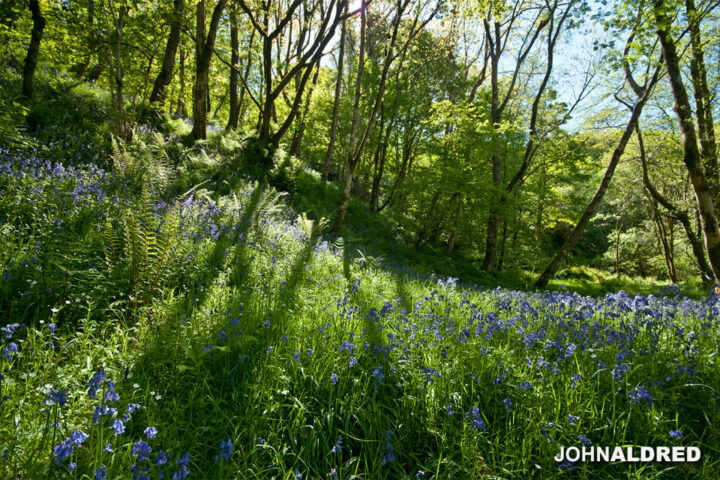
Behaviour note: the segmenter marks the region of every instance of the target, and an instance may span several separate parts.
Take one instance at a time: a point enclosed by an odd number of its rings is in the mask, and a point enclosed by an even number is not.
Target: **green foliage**
[[[155,207],[145,187],[138,202],[130,209],[126,209],[122,212],[120,221],[114,223],[110,218],[106,221],[104,234],[105,238],[104,250],[108,276],[115,278],[121,278],[129,283],[128,290],[129,294],[128,303],[131,312],[135,312],[139,309],[148,306],[161,292],[169,275],[178,267],[177,246],[181,240],[179,227],[181,219],[179,202],[175,204],[163,217],[158,218],[155,212]]]
[[[268,179],[271,185],[278,189],[293,194],[296,189],[296,185],[298,177],[303,174],[305,168],[297,158],[286,153],[282,149],[278,149],[275,153],[273,160],[273,167],[268,174]]]
[[[108,123],[109,112],[108,97],[105,91],[94,85],[79,82],[63,71],[43,68],[35,76],[36,94],[30,103],[27,121],[35,141],[40,154],[49,160],[70,164],[94,164],[106,167],[110,148],[110,129]]]
[[[0,144],[12,148],[22,148],[22,143],[25,138],[22,134],[22,131],[25,127],[25,118],[29,109],[18,102],[13,101],[0,90]]]
[[[566,289],[580,293],[584,295],[600,296],[609,291],[625,291],[632,295],[647,295],[654,294],[663,289],[673,287],[669,281],[660,281],[653,277],[644,277],[637,275],[630,276],[626,274],[615,275],[610,273],[606,270],[584,266],[572,266],[559,271],[549,285],[550,289]],[[703,286],[699,279],[689,279],[678,285],[680,294],[693,298],[702,298],[707,292],[707,288]]]
[[[329,223],[328,219],[323,217],[316,221],[308,218],[306,213],[304,212],[297,216],[296,222],[301,230],[305,233],[305,235],[309,238],[317,237]]]

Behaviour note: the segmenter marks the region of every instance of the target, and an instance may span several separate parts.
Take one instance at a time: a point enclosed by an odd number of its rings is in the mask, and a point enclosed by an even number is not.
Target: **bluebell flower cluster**
[[[646,387],[642,386],[636,386],[630,391],[629,396],[631,404],[635,404],[642,400],[646,402],[648,406],[652,407],[653,402],[653,398]]]
[[[58,445],[53,448],[53,455],[58,466],[61,465],[64,459],[72,456],[74,452],[74,447],[82,444],[88,439],[88,435],[81,431],[75,430],[72,434]]]
[[[473,406],[470,411],[465,413],[465,419],[469,422],[471,427],[475,430],[486,430],[486,425],[482,417],[479,409],[477,406]]]
[[[332,453],[340,453],[342,448],[343,439],[342,436],[339,436],[335,444],[331,449]]]
[[[383,444],[383,455],[381,461],[382,465],[389,463],[395,462],[396,459],[393,446],[390,441],[391,434],[394,432],[388,430],[385,435],[385,441]]]
[[[141,440],[134,443],[131,451],[131,455],[136,457],[138,462],[149,459],[149,456],[152,451],[152,449],[147,442]]]
[[[233,446],[232,439],[228,438],[227,440],[223,440],[220,445],[220,454],[215,456],[215,462],[221,461],[226,463],[230,461],[230,458],[233,452]]]

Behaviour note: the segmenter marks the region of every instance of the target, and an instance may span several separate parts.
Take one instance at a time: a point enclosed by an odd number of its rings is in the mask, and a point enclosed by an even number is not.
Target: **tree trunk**
[[[457,205],[452,227],[451,228],[450,235],[448,240],[448,244],[446,248],[446,253],[451,254],[455,247],[457,239],[457,234],[458,224],[461,219],[463,211],[463,198],[462,194],[459,194],[457,200]]]
[[[153,50],[152,54],[148,60],[148,62],[144,78],[143,86],[142,91],[142,101],[144,101],[148,98],[147,96],[150,76],[156,55],[160,45],[158,43]],[[135,103],[137,98],[136,94],[133,99],[133,110],[135,107]]]
[[[409,130],[406,130],[403,144],[402,159],[400,170],[392,187],[384,203],[377,209],[376,213],[381,211],[393,202],[398,187],[406,177],[410,175],[411,168],[413,160],[414,150],[413,146],[419,130],[411,135],[409,134]]]
[[[183,52],[182,45],[180,45],[180,88],[178,94],[178,98],[176,112],[179,115],[186,117],[187,115],[187,111],[185,102],[186,94],[185,69],[185,64],[186,54]]]
[[[654,0],[654,11],[657,27],[657,34],[662,46],[663,58],[668,71],[668,77],[675,101],[675,109],[683,136],[683,160],[687,168],[693,188],[705,238],[705,245],[715,282],[720,283],[720,234],[711,187],[705,174],[703,166],[689,100],[682,78],[677,51],[674,41],[670,37],[671,20],[667,16],[664,0]]]
[[[89,48],[93,49],[95,45],[94,38],[94,0],[88,0],[88,28],[86,41]],[[81,79],[85,76],[87,69],[91,62],[93,57],[92,50],[80,65],[76,73],[76,78]]]
[[[358,137],[357,148],[355,148],[354,134],[351,138],[354,147],[350,149],[349,160],[354,163],[349,170],[352,174],[361,157],[363,149],[373,128],[378,108],[384,96],[387,77],[390,66],[398,55],[393,55],[403,14],[410,3],[410,0],[404,0],[397,3],[395,16],[393,20],[392,32],[386,48],[383,67],[381,72],[375,97],[364,127],[362,135]],[[437,4],[434,10],[421,23],[418,17],[413,21],[405,43],[400,47],[399,52],[401,60],[398,68],[402,70],[402,63],[410,43],[415,37],[435,16],[439,11],[440,4]],[[361,51],[364,60],[364,46],[366,6],[364,0],[361,0]],[[349,199],[344,198],[339,209],[335,225],[335,230],[340,231]],[[356,105],[359,100],[359,92],[360,86],[358,82],[356,92]]]
[[[289,154],[301,159],[302,157],[302,151],[301,149],[305,131],[306,123],[306,118],[308,114],[311,103],[312,96],[319,77],[320,68],[318,66],[315,71],[311,84],[306,97],[304,98],[303,103],[302,113],[298,113],[296,120],[296,128],[292,140]]]
[[[195,139],[206,139],[207,116],[206,93],[208,89],[208,72],[205,68],[205,61],[204,46],[206,35],[206,7],[205,0],[199,0],[196,6],[196,36],[195,41],[196,57],[195,61],[196,65],[196,77],[193,89],[193,127],[192,134]]]
[[[428,215],[418,230],[414,244],[415,249],[419,249],[429,241],[428,237],[432,231],[435,226],[436,228],[438,221],[438,204],[442,190],[437,189],[434,194],[431,200]]]
[[[545,200],[545,187],[543,184],[537,207],[535,223],[535,242],[536,260],[541,258],[542,247],[543,220]],[[533,273],[534,275],[537,262],[533,262]]]
[[[504,99],[500,102],[499,93],[499,82],[498,77],[501,57],[505,49],[506,44],[501,33],[502,26],[498,18],[494,19],[493,25],[494,35],[491,31],[490,18],[485,18],[483,23],[488,44],[491,72],[491,121],[494,131],[493,138],[492,173],[494,198],[490,206],[487,228],[484,259],[481,268],[491,274],[496,266],[498,247],[498,236],[504,220],[505,194],[503,187],[503,164],[498,143],[498,132],[504,110],[514,90],[520,68],[542,30],[550,23],[554,16],[557,3],[552,7],[547,3],[548,13],[541,8],[538,14],[545,16],[541,19],[539,15],[537,25],[532,35],[523,46],[517,58],[514,71]],[[535,103],[537,104],[544,90],[552,68],[552,54],[557,36],[551,30],[548,35],[548,49],[549,57],[548,68],[545,78],[541,84]],[[573,4],[570,1],[559,25],[559,31]],[[522,177],[531,158],[527,157],[519,173]],[[532,143],[533,137],[534,123],[532,124],[530,139]],[[514,179],[511,183],[511,190],[514,186]],[[534,151],[531,144],[529,151]],[[536,113],[537,107],[533,107]]]
[[[172,80],[176,54],[181,38],[181,25],[184,9],[184,0],[174,0],[173,15],[170,27],[170,32],[166,46],[161,68],[155,80],[152,91],[149,98],[149,103],[158,103],[161,108],[165,101],[168,87]]]
[[[507,241],[508,231],[508,221],[503,221],[502,235],[500,245],[500,250],[498,259],[497,264],[497,271],[502,271],[504,262],[506,245]]]
[[[239,98],[238,93],[239,61],[239,43],[238,36],[237,15],[233,12],[230,16],[230,29],[231,51],[231,63],[229,87],[230,104],[229,107],[229,120],[225,130],[237,130],[239,118]]]
[[[337,71],[337,76],[335,88],[335,97],[334,99],[329,142],[323,165],[322,177],[324,182],[328,181],[329,170],[334,156],[335,142],[337,130],[342,81],[343,75],[344,53],[346,30],[345,21],[342,21]]]
[[[665,231],[667,236],[668,254],[668,260],[670,268],[671,279],[673,283],[677,283],[679,279],[676,268],[675,263],[674,240],[674,222],[672,218],[669,218],[667,227],[665,227]]]
[[[677,278],[675,273],[674,262],[673,263],[671,248],[667,237],[667,233],[658,209],[656,202],[652,202],[653,218],[656,228],[659,240],[661,245],[666,266],[666,270],[668,277],[673,284],[677,283]]]
[[[374,155],[374,159],[373,163],[371,188],[369,202],[369,206],[371,213],[377,210],[377,203],[379,192],[379,187],[385,162],[384,144],[392,130],[392,125],[385,126],[384,103],[383,101],[380,107],[380,119],[378,131],[378,140]]]
[[[33,23],[30,42],[24,64],[23,73],[22,96],[27,99],[31,99],[33,94],[34,85],[33,84],[34,75],[37,64],[37,60],[46,20],[42,15],[39,0],[30,0],[29,5],[32,17]]]
[[[688,19],[692,53],[691,62],[691,77],[693,85],[701,156],[714,198],[717,200],[720,188],[720,172],[718,161],[710,92],[708,86],[701,35],[699,14],[696,9],[694,0],[685,0],[686,12]]]
[[[388,146],[399,107],[400,89],[399,79],[400,77],[400,71],[397,72],[396,80],[395,97],[389,123],[385,131],[384,139],[380,143],[379,157],[377,167],[373,179],[370,200],[370,210],[377,213],[380,193],[380,186],[382,179],[387,158],[387,152]],[[412,122],[405,130],[406,136],[412,129]],[[381,107],[381,125],[384,125],[383,111]],[[381,137],[383,129],[380,127]]]
[[[495,198],[491,202],[490,211],[487,224],[485,248],[485,254],[481,268],[490,274],[495,268],[498,244],[498,234],[503,221],[499,211],[500,203],[500,197],[502,193],[502,161],[500,157],[497,131],[500,126],[502,113],[499,101],[499,90],[498,71],[501,52],[499,43],[493,50],[491,54],[491,121],[494,129],[493,138],[494,152],[491,159],[492,168],[493,193]],[[500,42],[499,38],[495,41]]]
[[[271,122],[273,114],[274,100],[272,96],[273,91],[272,62],[272,38],[266,35],[263,39],[263,68],[264,96],[263,108],[260,112],[261,117],[258,137],[263,144],[269,142],[271,135]],[[268,31],[268,17],[269,13],[265,11],[265,31]]]
[[[620,274],[619,263],[620,265],[620,254],[619,256],[620,249],[620,245],[621,225],[616,225],[615,246],[615,274],[617,278]]]
[[[196,78],[193,90],[193,126],[192,135],[197,140],[206,139],[207,119],[207,114],[209,110],[209,68],[221,15],[228,0],[219,0],[214,9],[209,29],[206,36],[205,20],[206,16],[205,0],[200,0],[196,7]]]
[[[108,57],[110,69],[110,88],[111,94],[114,98],[114,106],[115,126],[117,135],[124,138],[128,137],[130,133],[125,117],[124,102],[124,76],[122,60],[122,41],[124,25],[129,8],[125,5],[120,7],[115,11],[112,0],[107,1],[106,17],[108,24],[109,31],[108,40]]]
[[[366,35],[366,25],[367,21],[365,0],[361,0],[360,12],[361,16],[360,45],[358,64],[358,70],[356,78],[352,118],[348,151],[345,162],[345,184],[341,201],[332,231],[339,232],[343,224],[349,202],[353,176],[355,168],[360,158],[359,152],[356,153],[356,139],[359,121],[359,106],[361,94],[362,78],[364,72]]]
[[[124,6],[119,8],[118,18],[116,22],[115,37],[115,47],[114,51],[115,63],[116,110],[118,121],[117,133],[122,137],[127,137],[129,134],[125,117],[124,104],[124,73],[122,61],[122,39],[125,19],[129,9]]]

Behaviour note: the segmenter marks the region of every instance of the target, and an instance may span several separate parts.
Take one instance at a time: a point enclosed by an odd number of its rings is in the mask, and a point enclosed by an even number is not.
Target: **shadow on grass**
[[[202,311],[200,322],[206,322],[207,328],[192,322],[183,328],[179,319],[171,319],[158,327],[132,370],[132,380],[147,392],[152,391],[162,396],[159,400],[146,395],[142,419],[137,423],[147,425],[162,422],[166,429],[157,438],[174,442],[177,448],[188,449],[194,464],[201,467],[204,478],[229,478],[231,474],[214,461],[221,441],[231,437],[242,459],[233,466],[241,465],[242,472],[232,472],[242,478],[269,478],[270,473],[255,468],[264,463],[274,473],[301,467],[301,454],[319,457],[326,450],[318,445],[304,454],[298,447],[295,455],[269,449],[272,430],[313,423],[306,410],[283,397],[290,380],[276,371],[278,359],[270,355],[287,356],[289,362],[295,361],[288,350],[294,341],[281,340],[295,316],[298,293],[307,276],[307,265],[311,262],[317,235],[313,234],[293,258],[289,271],[267,303],[257,297],[261,295],[248,274],[252,260],[249,237],[260,227],[255,213],[262,210],[262,195],[255,190],[250,198],[236,233],[220,241],[208,258],[208,267],[216,278],[222,270],[225,249],[237,241],[223,295],[214,298],[208,295],[209,288],[195,297],[194,312]],[[287,387],[277,390],[261,382],[264,377]],[[301,431],[289,435],[300,443],[304,441]],[[261,448],[258,444],[258,437],[268,438],[268,444]],[[272,320],[267,327],[264,322],[269,314]],[[183,450],[170,452],[177,456],[184,454]]]
[[[406,287],[407,279],[407,274],[394,272],[393,276],[395,280],[395,285],[397,298],[396,301],[398,301],[401,308],[408,312],[412,311],[412,298],[408,291]]]

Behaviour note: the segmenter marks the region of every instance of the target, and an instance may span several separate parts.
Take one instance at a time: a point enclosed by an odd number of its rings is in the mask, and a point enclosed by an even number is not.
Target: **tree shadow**
[[[230,267],[226,282],[229,287],[237,287],[246,279],[252,267],[252,259],[248,254],[248,242],[252,242],[252,238],[257,232],[257,215],[262,206],[263,190],[260,186],[256,185],[242,208],[238,222],[228,231],[222,233],[207,256],[203,265],[193,277],[187,279],[187,283],[190,287],[186,295],[186,306],[194,307],[203,305],[207,297],[212,291],[211,287],[229,261]]]
[[[407,290],[406,283],[407,285],[407,274],[402,272],[393,272],[392,275],[395,281],[395,286],[397,298],[396,300],[401,308],[407,312],[411,312],[413,307],[412,302],[412,298]]]
[[[262,396],[269,393],[258,381],[272,365],[270,355],[285,355],[285,335],[296,313],[295,306],[300,290],[308,275],[307,265],[311,263],[319,231],[315,230],[290,262],[287,276],[279,278],[276,293],[269,292],[269,304],[260,299],[252,279],[248,274],[252,263],[249,235],[260,227],[256,213],[262,210],[262,195],[253,191],[236,234],[231,234],[210,254],[208,265],[220,274],[225,256],[221,251],[234,239],[238,240],[224,290],[229,295],[213,298],[208,295],[209,289],[197,296],[192,309],[199,319],[171,319],[160,325],[145,345],[126,382],[139,385],[138,391],[153,391],[161,396],[161,401],[146,396],[142,417],[137,424],[151,425],[154,420],[173,415],[172,431],[163,432],[162,436],[193,449],[190,453],[194,463],[210,466],[210,471],[203,471],[207,478],[224,478],[221,465],[215,464],[213,458],[218,452],[220,441],[231,437],[243,458],[242,464],[249,465],[254,461],[253,456],[265,454],[250,447],[262,436],[267,438],[268,431],[254,431],[260,418],[269,425],[276,420],[265,409],[271,400]],[[204,438],[203,434],[223,432],[221,438]]]

